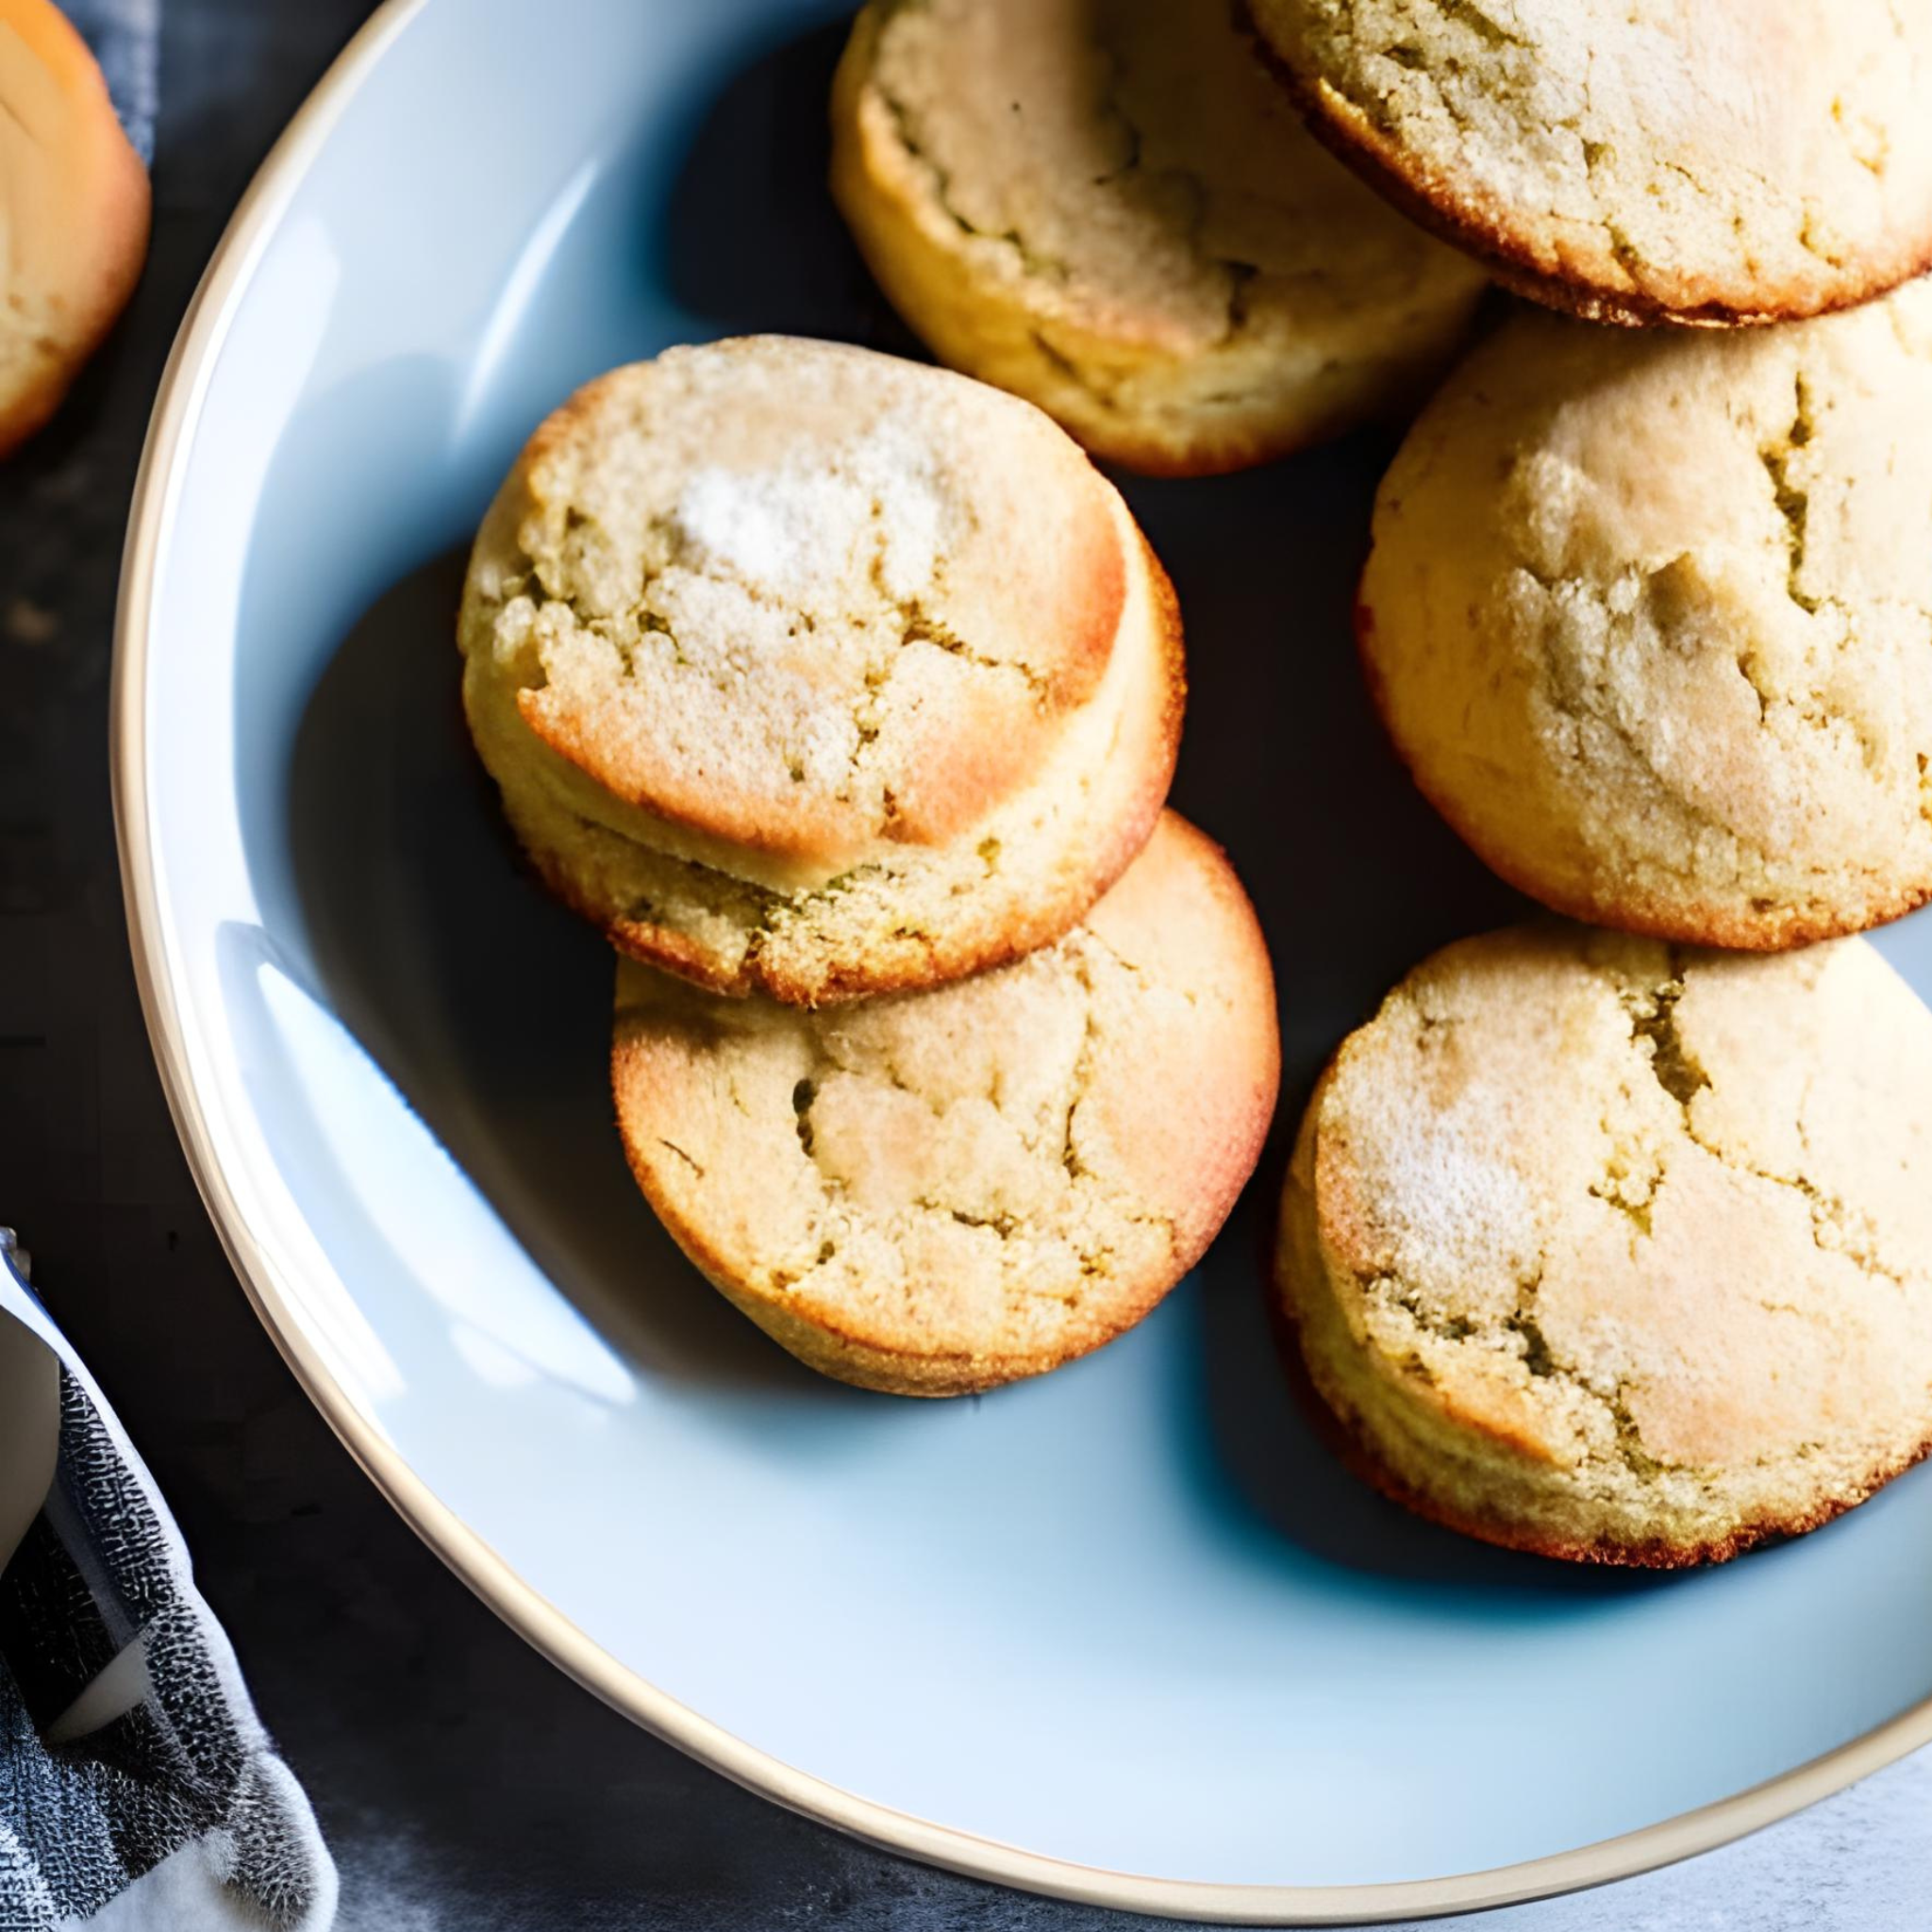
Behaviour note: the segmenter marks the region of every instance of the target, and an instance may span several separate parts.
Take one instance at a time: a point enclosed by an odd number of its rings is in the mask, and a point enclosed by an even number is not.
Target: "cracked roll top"
[[[1324,140],[1391,197],[1473,252],[1518,291],[1596,321],[1724,325],[1793,319],[1865,301],[1932,265],[1932,120],[1922,105],[1932,77],[1932,8],[1913,0],[1246,0],[1253,19]]]
[[[0,457],[8,453],[47,421],[131,295],[145,255],[150,223],[150,189],[146,171],[121,128],[100,70],[83,41],[50,0],[0,0]]]
[[[1769,331],[1633,336],[1527,314],[1509,324],[1458,371],[1413,429],[1381,487],[1357,614],[1363,658],[1393,741],[1424,792],[1495,871],[1561,912],[1684,941],[1769,950],[1862,928],[1908,911],[1932,894],[1932,283],[1919,282],[1857,311]]]
[[[1156,473],[1195,474],[1237,468],[1308,443],[1412,397],[1458,343],[1484,280],[1479,269],[1381,205],[1314,142],[1219,0],[876,0],[860,12],[833,90],[833,191],[885,293],[944,360],[1039,403],[1096,453]]]
[[[1208,1247],[1255,1165],[1273,1112],[1279,1059],[1271,967],[1254,913],[1219,848],[1168,812],[1139,858],[1084,921],[1055,944],[994,972],[940,989],[815,1012],[711,997],[627,964],[620,966],[613,1070],[619,1123],[637,1180],[689,1257],[741,1310],[810,1367],[860,1386],[922,1396],[966,1392],[1047,1371],[1108,1341],[1145,1316]]]
[[[1314,1386],[1336,1415],[1359,1473],[1418,1512],[1491,1541],[1571,1559],[1664,1566],[1722,1559],[1767,1538],[1805,1531],[1856,1504],[1922,1456],[1932,1437],[1932,1017],[1868,943],[1853,939],[1772,958],[1693,951],[1550,923],[1458,942],[1419,967],[1341,1048],[1308,1105],[1284,1199],[1278,1280]]]
[[[1050,421],[1024,404],[951,374],[846,346],[765,336],[670,352],[591,382],[538,429],[490,510],[475,543],[459,624],[467,715],[514,825],[548,882],[630,955],[715,989],[806,1004],[943,981],[1052,940],[1078,919],[1148,837],[1172,775],[1182,698],[1179,621],[1167,582],[1117,493]]]

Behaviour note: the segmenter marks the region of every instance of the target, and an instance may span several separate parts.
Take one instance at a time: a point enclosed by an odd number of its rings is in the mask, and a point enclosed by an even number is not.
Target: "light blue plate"
[[[582,378],[675,341],[766,327],[909,346],[874,297],[823,194],[824,102],[840,9],[801,0],[398,0],[359,39],[267,165],[219,257],[176,353],[143,472],[123,604],[116,763],[130,907],[157,1048],[196,1170],[250,1291],[316,1399],[406,1513],[502,1613],[601,1693],[737,1777],[882,1843],[1049,1890],[1214,1918],[1367,1917],[1501,1899],[1631,1871],[1766,1821],[1932,1733],[1932,1479],[1915,1474],[1822,1533],[1708,1574],[1670,1579],[1580,1574],[1468,1543],[1396,1513],[1336,1470],[1286,1394],[1264,1311],[1262,1258],[1281,1146],[1200,1274],[1136,1334],[1065,1373],[981,1400],[920,1405],[845,1391],[797,1368],[715,1298],[676,1256],[625,1174],[604,1084],[611,968],[603,945],[522,878],[459,727],[452,626],[463,542],[525,431]],[[1289,1124],[1321,1055],[1425,950],[1516,908],[1417,801],[1384,753],[1358,686],[1346,614],[1384,444],[1362,441],[1244,478],[1128,487],[1184,600],[1195,689],[1177,800],[1231,846],[1266,920],[1284,994]],[[1932,927],[1915,921],[1885,936],[1891,956],[1932,985]]]

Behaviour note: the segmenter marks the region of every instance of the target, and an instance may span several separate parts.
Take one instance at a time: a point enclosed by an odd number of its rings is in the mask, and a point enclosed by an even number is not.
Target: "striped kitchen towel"
[[[258,1724],[227,1640],[194,1589],[188,1554],[152,1480],[88,1374],[28,1291],[11,1239],[0,1229],[0,1932],[59,1932],[83,1924],[147,1932],[325,1932],[335,1917],[336,1875],[307,1799]]]

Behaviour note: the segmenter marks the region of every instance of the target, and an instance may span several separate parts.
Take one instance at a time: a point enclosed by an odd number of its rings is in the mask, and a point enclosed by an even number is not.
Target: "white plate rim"
[[[195,1182],[246,1296],[296,1378],[357,1462],[412,1529],[487,1606],[565,1674],[630,1720],[746,1789],[869,1844],[982,1879],[1086,1904],[1175,1919],[1245,1924],[1351,1925],[1491,1908],[1607,1883],[1695,1855],[1765,1827],[1932,1741],[1932,1697],[1849,1742],[1748,1790],[1626,1834],[1517,1864],[1435,1879],[1320,1887],[1180,1880],[1078,1865],[906,1813],[842,1790],[744,1742],[619,1662],[546,1600],[422,1481],[329,1369],[224,1174],[190,1069],[176,991],[169,973],[156,887],[143,724],[158,563],[173,527],[182,459],[195,431],[220,349],[255,260],[342,111],[426,0],[384,0],[328,68],[263,161],[227,225],[186,311],[158,386],[131,502],[117,608],[110,700],[111,779],[124,898],[139,992],[167,1101]]]

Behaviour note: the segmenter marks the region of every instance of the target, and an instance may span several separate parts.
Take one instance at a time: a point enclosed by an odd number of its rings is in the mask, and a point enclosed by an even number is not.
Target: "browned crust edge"
[[[808,1008],[886,993],[923,990],[1001,966],[1058,939],[1078,923],[1140,853],[1159,820],[1177,758],[1186,691],[1184,638],[1178,600],[1163,566],[1136,525],[1136,533],[1150,577],[1163,688],[1159,710],[1148,731],[1157,754],[1131,809],[1121,815],[1080,887],[1049,905],[1025,906],[997,933],[967,933],[947,943],[924,938],[895,948],[888,963],[835,960],[815,977],[790,974],[767,959],[755,938],[735,972],[720,972],[714,958],[673,926],[610,917],[608,908],[588,905],[543,853],[531,852],[541,877],[573,909],[600,925],[618,952],[715,992],[735,996],[761,994],[785,1004]]]
[[[1296,1184],[1292,1161],[1279,1198],[1270,1263],[1272,1324],[1286,1379],[1321,1441],[1356,1478],[1407,1512],[1461,1535],[1515,1552],[1574,1564],[1664,1571],[1707,1566],[1811,1532],[1857,1507],[1932,1454],[1932,1433],[1910,1453],[1877,1470],[1851,1495],[1828,1499],[1797,1516],[1740,1524],[1727,1536],[1685,1543],[1658,1536],[1629,1542],[1606,1536],[1584,1541],[1538,1535],[1527,1525],[1498,1516],[1465,1510],[1424,1491],[1393,1470],[1377,1452],[1366,1424],[1342,1393],[1326,1389],[1304,1342],[1288,1235]],[[1339,1046],[1314,1085],[1296,1138],[1320,1141],[1315,1114],[1341,1056]],[[1310,1230],[1318,1253],[1324,1245],[1319,1227]]]
[[[1742,1525],[1724,1538],[1680,1544],[1659,1537],[1628,1543],[1607,1538],[1585,1541],[1538,1536],[1523,1525],[1457,1509],[1411,1486],[1380,1459],[1358,1418],[1344,1411],[1323,1391],[1300,1345],[1299,1324],[1283,1292],[1276,1297],[1287,1337],[1296,1347],[1291,1379],[1325,1444],[1351,1474],[1394,1504],[1442,1527],[1492,1545],[1557,1561],[1601,1567],[1677,1570],[1725,1562],[1753,1550],[1803,1536],[1857,1507],[1932,1453],[1932,1439],[1869,1478],[1855,1495],[1829,1500],[1795,1518]]]
[[[1657,900],[1572,892],[1555,885],[1478,831],[1455,800],[1427,781],[1392,724],[1384,677],[1373,655],[1374,612],[1358,594],[1354,607],[1354,636],[1365,683],[1387,741],[1419,793],[1490,870],[1507,884],[1565,917],[1641,936],[1680,943],[1759,953],[1777,953],[1873,929],[1907,915],[1932,901],[1932,881],[1898,889],[1890,898],[1871,898],[1862,912],[1837,916],[1780,908],[1760,914],[1709,906],[1693,912]]]
[[[1617,288],[1551,269],[1544,251],[1513,222],[1511,211],[1491,197],[1474,195],[1449,178],[1414,163],[1374,129],[1364,112],[1336,91],[1298,72],[1262,30],[1248,0],[1233,0],[1236,20],[1264,63],[1291,95],[1314,136],[1379,194],[1416,224],[1479,260],[1495,280],[1515,293],[1586,322],[1633,327],[1673,326],[1716,328],[1764,326],[1860,307],[1932,268],[1932,234],[1888,267],[1873,267],[1862,279],[1834,285],[1820,298],[1746,304],[1722,296],[1673,304],[1642,290]]]

